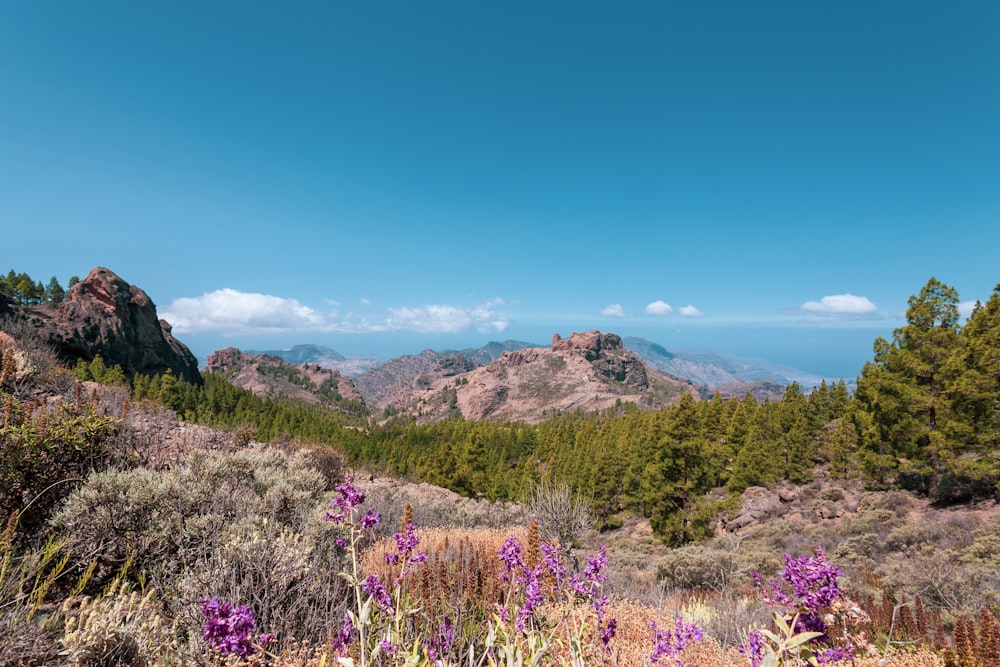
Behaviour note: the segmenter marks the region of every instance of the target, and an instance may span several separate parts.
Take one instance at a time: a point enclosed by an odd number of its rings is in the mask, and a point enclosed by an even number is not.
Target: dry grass
[[[512,534],[524,543],[527,534],[525,529],[517,527],[506,529],[480,528],[466,529],[430,528],[417,530],[421,540],[418,550],[426,552],[427,561],[418,566],[405,585],[414,605],[427,609],[474,609],[484,613],[493,610],[496,603],[501,602],[506,589],[500,577],[503,572],[503,563],[498,557],[498,553],[505,540]],[[372,545],[362,556],[362,565],[365,572],[378,574],[383,581],[394,581],[399,575],[399,566],[386,564],[384,554],[397,551],[393,538],[386,538]]]

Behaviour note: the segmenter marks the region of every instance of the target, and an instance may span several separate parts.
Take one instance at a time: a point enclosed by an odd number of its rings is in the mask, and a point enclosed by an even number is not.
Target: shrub
[[[91,475],[82,486],[71,494],[51,522],[54,528],[73,537],[76,559],[96,560],[102,565],[97,581],[104,581],[128,561],[136,570],[167,575],[209,556],[224,544],[224,527],[246,518],[256,518],[280,529],[299,530],[323,496],[327,480],[309,465],[308,455],[260,447],[229,453],[194,451],[180,467],[164,471],[141,468],[130,470],[112,470]]]
[[[275,635],[278,641],[268,649],[280,650],[289,649],[294,641],[321,644],[326,638],[330,625],[343,615],[349,587],[338,574],[343,565],[342,554],[332,549],[318,549],[313,541],[302,534],[274,524],[248,518],[223,528],[218,547],[211,553],[203,553],[180,574],[165,593],[170,598],[171,606],[188,627],[195,628],[201,619],[199,600],[217,595],[224,600],[239,600],[254,612],[258,631]]]
[[[103,468],[111,459],[110,443],[122,427],[119,419],[98,414],[89,403],[69,403],[52,410],[46,402],[23,403],[0,394],[0,475],[0,519],[17,513],[19,530],[29,534],[39,527],[58,500],[70,492],[74,484],[94,470]]]
[[[104,596],[96,597],[70,598],[64,604],[62,610],[65,620],[64,634],[60,641],[69,665],[83,667],[126,667],[134,665],[156,665],[179,664],[181,651],[154,591],[150,590],[143,594],[131,590],[123,583],[118,583]]]

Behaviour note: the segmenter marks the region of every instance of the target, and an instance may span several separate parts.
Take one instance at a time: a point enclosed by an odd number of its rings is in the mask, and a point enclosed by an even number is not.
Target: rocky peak
[[[207,359],[206,368],[207,372],[220,372],[235,366],[242,366],[246,359],[246,354],[240,349],[233,347],[229,347],[224,349],[216,351],[210,354]]]
[[[574,332],[570,334],[569,338],[563,339],[558,333],[554,334],[552,341],[552,352],[574,353],[583,355],[589,361],[593,361],[599,358],[603,351],[614,351],[623,349],[621,337],[613,333],[602,333],[596,329],[581,333]]]
[[[635,354],[624,348],[621,337],[613,333],[602,333],[596,329],[582,333],[572,332],[569,338],[563,339],[558,333],[553,336],[552,352],[580,356],[590,363],[598,377],[635,388],[644,390],[649,387],[646,365]]]
[[[8,317],[23,321],[32,327],[43,341],[50,345],[65,363],[74,364],[79,358],[89,361],[99,354],[108,366],[120,365],[128,375],[143,374],[160,374],[170,370],[176,375],[191,382],[200,383],[201,379],[196,359],[185,345],[173,337],[170,325],[157,317],[155,305],[143,290],[127,282],[108,269],[99,267],[92,270],[85,279],[73,286],[62,303],[25,308],[8,308]]]

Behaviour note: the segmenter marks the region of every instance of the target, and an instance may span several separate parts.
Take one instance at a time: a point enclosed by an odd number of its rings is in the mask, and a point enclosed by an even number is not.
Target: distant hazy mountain
[[[327,361],[341,362],[346,360],[345,356],[328,347],[310,344],[301,344],[283,350],[261,351],[249,350],[245,351],[246,354],[257,355],[263,354],[280,358],[284,361],[291,364],[312,363],[323,365]]]
[[[514,351],[527,348],[540,347],[538,344],[521,341],[511,340],[500,342],[492,341],[479,348],[471,348],[455,351],[445,351],[444,354],[451,354],[456,352],[468,359],[479,365],[485,365],[498,358],[506,351]]]
[[[794,368],[755,358],[747,358],[707,351],[667,350],[659,344],[638,337],[625,337],[624,344],[646,362],[652,368],[690,380],[695,384],[713,389],[730,385],[744,389],[746,384],[769,383],[783,386],[795,381],[807,389],[819,385],[824,377]]]
[[[317,364],[325,368],[336,370],[345,375],[351,377],[360,375],[384,362],[384,360],[372,357],[362,358],[348,358],[336,351],[326,346],[310,344],[300,344],[284,350],[259,351],[249,350],[245,353],[253,355],[267,355],[277,357],[290,364]]]

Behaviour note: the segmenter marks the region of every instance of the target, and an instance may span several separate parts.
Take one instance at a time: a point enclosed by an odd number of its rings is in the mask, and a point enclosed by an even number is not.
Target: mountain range
[[[549,346],[514,340],[492,342],[480,348],[439,352],[429,350],[388,360],[350,359],[328,347],[306,344],[279,351],[243,352],[232,347],[212,354],[206,368],[259,395],[269,397],[288,396],[321,403],[359,415],[408,415],[419,421],[437,421],[454,415],[472,419],[537,421],[565,411],[593,412],[627,404],[650,410],[667,406],[686,394],[706,398],[717,392],[724,397],[753,395],[760,400],[780,398],[786,385],[796,381],[807,391],[824,378],[762,361],[707,352],[672,351],[642,338],[622,338],[612,332],[571,333],[567,339],[555,333]],[[172,336],[170,324],[157,318],[155,306],[143,290],[127,283],[108,269],[98,267],[70,290],[64,303],[21,308],[0,295],[0,312],[7,328],[40,338],[67,364],[94,359],[99,354],[108,365],[121,365],[127,377],[169,371],[192,382],[201,383],[197,362],[186,346]]]
[[[247,351],[248,354],[264,354],[294,364],[308,363],[334,369],[351,378],[369,405],[384,407],[399,402],[401,392],[406,394],[412,389],[428,389],[435,380],[467,372],[498,359],[506,352],[543,347],[539,344],[515,340],[492,341],[479,348],[438,351],[428,349],[416,355],[404,355],[387,360],[372,358],[350,359],[328,347],[317,345],[299,345],[283,350]],[[623,347],[631,351],[650,368],[693,385],[702,397],[708,397],[717,391],[724,397],[742,397],[749,392],[760,400],[780,398],[786,385],[796,382],[807,391],[826,380],[829,384],[837,380],[760,359],[721,354],[708,350],[668,350],[660,344],[639,337],[624,337],[622,341]]]

